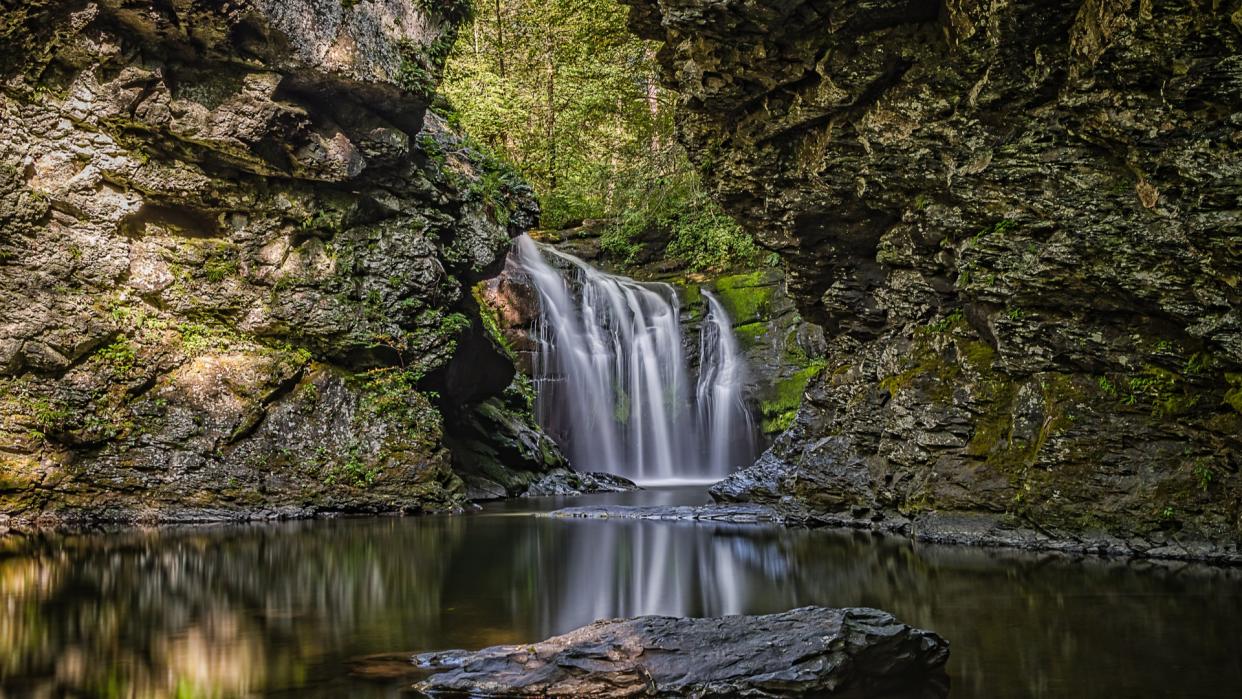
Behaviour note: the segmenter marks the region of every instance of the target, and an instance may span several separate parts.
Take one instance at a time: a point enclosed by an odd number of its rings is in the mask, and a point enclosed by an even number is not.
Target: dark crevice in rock
[[[129,237],[138,238],[144,236],[148,226],[158,226],[163,234],[170,234],[193,238],[220,238],[223,234],[216,214],[188,207],[162,204],[146,203],[137,211],[122,219],[118,227],[121,234]]]

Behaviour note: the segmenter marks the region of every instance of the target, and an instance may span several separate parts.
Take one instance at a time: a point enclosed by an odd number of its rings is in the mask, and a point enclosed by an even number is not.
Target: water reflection
[[[400,685],[352,678],[346,662],[360,655],[536,640],[603,617],[651,613],[689,615],[771,612],[806,604],[879,606],[910,622],[936,629],[952,641],[954,696],[1237,696],[1242,687],[1242,645],[1236,630],[1242,619],[1242,572],[1194,566],[1079,560],[987,550],[920,546],[858,534],[634,521],[562,521],[524,516],[510,503],[479,517],[349,520],[258,527],[136,532],[10,542],[0,561],[0,697],[78,694],[98,696],[397,695]],[[636,497],[677,501],[684,496],[656,493]]]

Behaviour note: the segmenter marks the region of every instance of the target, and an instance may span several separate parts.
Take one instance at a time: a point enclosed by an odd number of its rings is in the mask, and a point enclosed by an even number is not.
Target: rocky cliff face
[[[35,518],[184,519],[308,513],[318,510],[442,510],[461,506],[465,492],[446,445],[460,424],[484,425],[483,436],[512,445],[509,464],[540,471],[561,459],[532,423],[523,393],[509,387],[514,369],[481,324],[470,286],[497,271],[511,237],[531,225],[536,212],[532,194],[518,179],[480,154],[428,110],[438,73],[467,4],[374,0],[355,2],[288,0],[125,2],[119,0],[3,1],[0,19],[0,439],[0,513],[21,521]]]
[[[958,540],[1005,540],[996,533],[1014,526],[1072,546],[1175,556],[1237,557],[1242,525],[1242,199],[1242,3],[1180,0],[1064,0],[1034,3],[973,0],[785,0],[707,2],[700,0],[627,0],[636,32],[665,43],[660,53],[666,81],[682,95],[680,134],[726,207],[786,261],[792,291],[804,316],[824,326],[830,337],[827,369],[807,392],[795,422],[752,471],[721,486],[720,497],[773,501],[791,516],[928,533],[952,515]]]

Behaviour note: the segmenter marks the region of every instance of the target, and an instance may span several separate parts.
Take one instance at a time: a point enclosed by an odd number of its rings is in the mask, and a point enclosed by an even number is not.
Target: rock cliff
[[[470,287],[498,271],[511,237],[529,227],[538,212],[530,191],[516,176],[480,153],[429,110],[443,60],[469,4],[376,0],[239,0],[235,1],[3,0],[0,18],[0,439],[0,513],[17,522],[38,519],[176,520],[311,514],[316,511],[446,510],[463,505],[465,488],[453,465],[468,471],[479,441],[503,443],[509,465],[539,473],[562,462],[554,446],[536,429],[511,362],[482,325]]]
[[[770,501],[792,518],[891,528],[917,534],[945,515],[972,524],[954,528],[960,540],[997,541],[996,531],[1016,528],[1080,548],[1237,559],[1242,525],[1242,199],[1242,3],[1181,0],[1062,0],[1024,4],[1005,0],[724,0],[627,0],[635,32],[664,43],[659,55],[666,82],[681,94],[679,133],[724,206],[785,261],[799,312],[828,331],[827,369],[809,386],[796,419],[755,468],[718,488],[722,498]]]

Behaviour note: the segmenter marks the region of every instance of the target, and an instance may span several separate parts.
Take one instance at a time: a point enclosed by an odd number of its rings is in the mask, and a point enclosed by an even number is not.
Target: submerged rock
[[[638,491],[640,487],[633,482],[623,477],[607,473],[598,473],[578,472],[567,469],[557,469],[544,476],[529,487],[523,495],[527,497],[550,496],[573,496],[594,493]]]
[[[428,696],[455,695],[506,697],[853,697],[947,697],[948,681],[943,669],[949,655],[948,643],[938,635],[906,625],[885,612],[876,609],[806,607],[778,614],[694,619],[654,616],[601,621],[536,644],[499,646],[476,651],[452,651],[415,655],[414,663],[438,672],[415,686]]]

